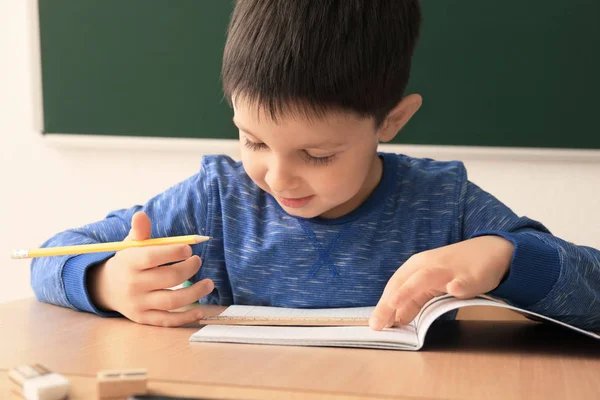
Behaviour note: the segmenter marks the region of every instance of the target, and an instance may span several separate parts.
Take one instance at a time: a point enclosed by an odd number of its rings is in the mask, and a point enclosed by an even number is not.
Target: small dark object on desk
[[[183,397],[173,396],[154,394],[139,394],[141,395],[136,395],[128,397],[128,400],[211,400],[210,398],[204,397]]]

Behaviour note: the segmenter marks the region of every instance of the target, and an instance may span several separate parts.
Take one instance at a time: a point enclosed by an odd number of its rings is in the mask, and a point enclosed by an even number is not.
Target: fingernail
[[[384,326],[383,321],[376,317],[371,317],[369,321],[369,326],[370,324],[371,329],[377,330],[381,330],[383,327]]]
[[[196,319],[199,320],[203,319],[204,318],[204,314],[205,313],[201,312],[197,314]]]

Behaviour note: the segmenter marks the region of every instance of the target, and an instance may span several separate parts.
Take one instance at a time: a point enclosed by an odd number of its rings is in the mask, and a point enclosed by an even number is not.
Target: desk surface
[[[189,343],[188,338],[198,327],[164,328],[139,325],[123,319],[104,319],[88,314],[40,303],[32,298],[0,305],[0,397],[4,399],[7,388],[6,371],[13,366],[38,362],[71,378],[76,399],[93,399],[95,390],[95,375],[98,370],[120,368],[147,368],[149,373],[149,389],[166,394],[236,399],[252,398],[261,399],[305,399],[309,398],[332,399],[350,398],[463,399],[471,398],[502,399],[596,398],[600,393],[600,342],[558,327],[526,321],[438,321],[430,328],[424,349],[418,352],[359,349],[297,347],[207,343]],[[221,309],[212,307],[213,315]]]

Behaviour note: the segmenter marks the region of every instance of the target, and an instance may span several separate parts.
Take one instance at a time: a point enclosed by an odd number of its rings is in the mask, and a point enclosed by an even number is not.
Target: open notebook
[[[190,337],[191,342],[219,342],[309,346],[355,347],[383,349],[418,350],[423,346],[426,334],[433,321],[446,312],[468,306],[494,306],[510,309],[535,318],[553,322],[600,340],[600,335],[580,329],[570,325],[493,300],[481,297],[465,300],[456,299],[448,294],[433,299],[425,305],[419,314],[409,325],[384,329],[376,332],[367,326],[334,326],[328,327],[213,325],[203,327]],[[245,316],[264,317],[369,317],[375,307],[324,309],[297,309],[270,307],[233,305],[227,308],[220,316],[241,317]]]

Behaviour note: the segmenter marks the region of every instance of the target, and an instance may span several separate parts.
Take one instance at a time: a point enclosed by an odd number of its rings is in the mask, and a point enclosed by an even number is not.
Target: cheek
[[[339,165],[332,167],[326,174],[322,172],[319,174],[314,182],[318,182],[318,186],[322,194],[333,200],[341,200],[345,201],[356,194],[361,187],[364,180],[364,171],[359,168],[356,168],[352,162],[347,165]]]
[[[259,157],[253,156],[251,152],[246,151],[242,151],[241,158],[242,163],[247,175],[254,181],[257,185],[262,186],[262,182],[264,182],[264,177],[266,172],[264,164],[261,162]]]

